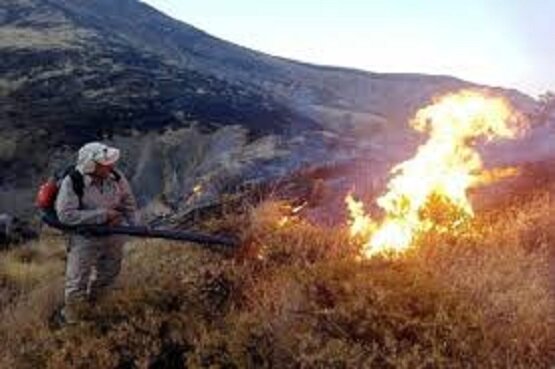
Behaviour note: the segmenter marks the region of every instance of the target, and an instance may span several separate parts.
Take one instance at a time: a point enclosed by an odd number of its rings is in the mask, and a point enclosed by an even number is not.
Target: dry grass
[[[0,257],[4,285],[17,286],[19,292],[2,307],[0,322],[0,367],[23,368],[303,368],[547,368],[553,361],[553,298],[551,293],[549,263],[553,239],[552,207],[548,194],[541,194],[526,203],[483,214],[456,237],[433,234],[424,236],[410,253],[398,260],[362,260],[342,229],[324,229],[293,218],[283,223],[284,204],[266,203],[246,215],[232,216],[205,224],[206,229],[234,229],[243,235],[244,245],[241,254],[233,257],[175,243],[155,241],[137,241],[130,245],[119,290],[91,312],[88,320],[76,326],[53,330],[47,326],[48,317],[60,301],[63,250],[53,245],[35,244],[22,251],[14,251]]]
[[[29,28],[25,28],[8,26],[3,26],[0,30],[0,46],[16,48],[27,48],[49,50],[54,48],[73,49],[77,49],[82,48],[78,42],[92,35],[84,29],[77,29],[68,25],[61,25],[40,31]]]

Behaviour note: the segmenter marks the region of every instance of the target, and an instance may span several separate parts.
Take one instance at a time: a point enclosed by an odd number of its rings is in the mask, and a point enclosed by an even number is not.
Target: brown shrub
[[[60,254],[49,254],[36,243],[31,249],[4,256],[3,262],[13,263],[17,260],[54,264],[45,269],[26,269],[20,273],[5,273],[12,284],[27,286],[0,313],[1,365],[12,368],[246,368],[546,368],[551,362],[553,314],[549,267],[549,257],[552,244],[551,202],[540,196],[527,203],[484,214],[466,226],[457,236],[441,234],[425,234],[407,255],[395,260],[379,259],[363,260],[343,229],[324,229],[304,221],[282,203],[266,203],[239,216],[230,215],[207,223],[204,227],[211,230],[234,230],[241,235],[244,244],[240,259],[213,252],[192,245],[157,241],[135,241],[129,247],[119,289],[91,311],[88,320],[76,326],[52,331],[47,325],[48,316],[60,301],[61,280],[54,278],[44,282],[44,275],[61,276]]]

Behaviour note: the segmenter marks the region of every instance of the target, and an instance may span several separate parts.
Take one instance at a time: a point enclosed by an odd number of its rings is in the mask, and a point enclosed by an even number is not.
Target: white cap
[[[99,142],[86,143],[79,151],[76,169],[85,174],[94,172],[96,164],[107,165],[112,165],[117,162],[120,156],[120,152],[118,149],[111,147]]]

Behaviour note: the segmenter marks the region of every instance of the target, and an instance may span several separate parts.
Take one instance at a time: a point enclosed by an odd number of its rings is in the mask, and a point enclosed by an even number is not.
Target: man
[[[120,156],[119,150],[97,142],[85,144],[79,151],[76,169],[83,178],[83,194],[80,199],[75,192],[71,176],[65,177],[61,183],[55,206],[58,217],[62,223],[70,225],[120,225],[125,223],[133,225],[138,222],[136,202],[128,182],[122,174],[114,168]],[[73,323],[79,320],[84,307],[96,301],[114,282],[120,271],[124,241],[123,236],[91,236],[75,233],[69,237],[65,287],[65,305],[62,313],[66,323]]]

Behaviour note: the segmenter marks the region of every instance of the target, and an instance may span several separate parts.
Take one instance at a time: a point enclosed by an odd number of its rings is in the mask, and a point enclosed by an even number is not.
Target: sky
[[[555,0],[295,0],[141,0],[175,18],[225,40],[260,51],[274,55],[316,64],[351,67],[374,72],[420,73],[450,75],[478,83],[519,89],[535,97],[548,90],[555,90],[555,20]]]

